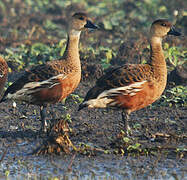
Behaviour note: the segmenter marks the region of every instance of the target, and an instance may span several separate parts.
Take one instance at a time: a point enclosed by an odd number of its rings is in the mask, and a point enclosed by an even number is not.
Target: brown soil
[[[72,122],[68,125],[73,129],[69,135],[72,142],[76,145],[83,143],[104,149],[109,150],[119,149],[123,148],[123,143],[121,142],[120,131],[123,127],[121,120],[121,115],[119,111],[108,109],[93,109],[91,110],[85,109],[80,112],[77,111],[79,103],[75,103],[75,101],[71,96],[67,98],[65,105],[62,103],[51,105],[48,109],[48,119],[53,121],[55,119],[63,119],[69,112]],[[142,144],[144,148],[165,148],[172,151],[179,147],[184,147],[186,138],[187,126],[187,111],[186,107],[165,107],[159,106],[159,101],[150,106],[131,114],[130,119],[130,124],[133,129],[132,137],[138,142]],[[18,3],[16,9],[16,15],[12,14],[11,9],[12,5],[5,2],[7,11],[5,15],[0,12],[0,34],[0,53],[4,54],[7,47],[17,47],[21,44],[31,45],[35,42],[40,42],[51,45],[59,42],[59,38],[66,38],[61,36],[55,31],[46,30],[43,26],[43,22],[47,19],[50,19],[54,23],[58,24],[65,32],[66,22],[66,14],[72,14],[75,10],[84,10],[77,5],[73,5],[64,11],[58,7],[54,9],[48,9],[46,14],[38,13],[29,14],[25,15],[26,8],[23,3],[19,3],[19,1],[14,1]],[[7,144],[20,142],[20,140],[32,142],[38,141],[41,143],[45,139],[38,134],[41,124],[39,120],[39,107],[31,105],[17,104],[17,108],[12,108],[12,102],[5,102],[0,105],[0,145],[3,146]],[[142,59],[148,59],[149,53],[147,47],[147,37],[145,31],[140,28],[141,30],[137,32],[131,32],[131,29],[126,31],[125,35],[118,32],[105,30],[101,28],[101,30],[95,33],[84,33],[81,39],[81,46],[86,47],[90,42],[89,37],[98,40],[92,44],[93,48],[98,48],[99,46],[110,47],[117,49],[117,54],[116,58],[112,58],[111,63],[113,67],[126,63],[140,63]],[[86,59],[81,49],[82,73],[82,80],[79,86],[74,93],[84,97],[89,88],[93,86],[96,79],[103,75],[103,70],[100,64],[100,57],[92,57],[91,53]],[[8,59],[7,61],[13,72],[9,77],[9,81],[13,81],[19,77],[20,72],[17,72],[17,64]],[[185,46],[187,36],[179,38],[169,38],[165,40],[171,45],[176,45]],[[114,41],[117,38],[122,38],[124,43],[118,43],[107,44],[107,39]],[[178,22],[183,28],[183,32],[186,33],[184,18]],[[132,26],[138,29],[140,24],[135,21],[130,21]],[[103,17],[99,17],[96,21],[101,22]],[[33,151],[35,149],[30,149],[29,153]],[[48,38],[48,35],[54,38]],[[19,11],[21,7],[22,11]]]
[[[76,105],[74,100],[71,96],[66,99],[65,107],[62,103],[51,105],[48,109],[48,120],[60,119],[64,119],[67,113],[71,115],[72,122],[68,125],[73,129],[69,136],[74,145],[77,145],[81,143],[88,144],[94,147],[99,147],[105,150],[111,150],[124,148],[119,135],[121,129],[123,129],[123,124],[121,118],[121,113],[118,111],[110,109],[90,109],[92,110],[85,109],[79,112],[77,111],[78,107],[78,102]],[[175,150],[176,147],[183,146],[186,139],[187,125],[187,112],[185,107],[160,107],[154,103],[151,107],[148,107],[131,114],[130,119],[130,126],[134,128],[137,124],[139,128],[133,129],[132,138],[136,138],[136,141],[142,144],[143,148],[159,148]],[[17,108],[12,108],[12,102],[4,102],[0,107],[1,114],[0,123],[0,137],[4,143],[16,142],[21,138],[28,141],[34,141],[39,138],[41,143],[45,139],[39,135],[39,131],[41,124],[39,120],[39,107],[31,105],[17,104]],[[75,93],[83,97],[94,82],[89,81],[87,82],[82,82],[77,89]]]

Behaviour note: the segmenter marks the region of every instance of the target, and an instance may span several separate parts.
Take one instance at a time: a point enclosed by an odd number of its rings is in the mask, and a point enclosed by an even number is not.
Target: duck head
[[[75,13],[71,18],[71,19],[69,23],[69,32],[73,35],[79,35],[82,30],[90,28],[88,29],[97,29],[97,26],[94,25],[85,13],[78,12],[80,13]]]
[[[168,35],[180,36],[182,34],[178,32],[174,29],[174,28],[172,24],[172,23],[165,19],[159,19],[153,22],[151,27],[150,34],[153,38],[154,37],[162,38]]]

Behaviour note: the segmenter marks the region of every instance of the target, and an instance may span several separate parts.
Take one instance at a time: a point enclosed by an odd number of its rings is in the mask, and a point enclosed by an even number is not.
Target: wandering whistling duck
[[[163,92],[166,86],[167,76],[167,69],[163,51],[162,48],[162,39],[167,35],[172,35],[179,36],[180,34],[179,32],[175,31],[171,23],[168,20],[160,19],[153,22],[150,30],[150,34],[149,38],[151,51],[150,52],[150,58],[147,64],[134,64],[124,65],[114,69],[110,71],[103,76],[97,81],[95,86],[89,90],[82,104],[80,104],[79,109],[80,110],[85,107],[92,108],[97,108],[116,107],[122,110],[122,118],[124,123],[126,134],[128,134],[128,128],[129,130],[128,122],[129,114],[134,111],[141,109],[151,104],[159,98]]]
[[[81,77],[81,67],[79,55],[79,48],[78,48],[81,31],[87,28],[95,29],[97,28],[89,19],[85,13],[76,13],[71,17],[70,17],[68,29],[68,37],[65,51],[62,59],[58,60],[54,60],[45,64],[36,66],[27,71],[16,81],[12,85],[8,87],[1,101],[2,102],[8,99],[19,101],[23,101],[29,104],[40,105],[40,112],[42,123],[42,130],[46,132],[47,130],[46,113],[46,109],[47,105],[59,102],[73,92],[78,85],[80,81]]]
[[[6,81],[7,79],[8,70],[8,66],[5,60],[1,57],[0,58],[0,98]]]

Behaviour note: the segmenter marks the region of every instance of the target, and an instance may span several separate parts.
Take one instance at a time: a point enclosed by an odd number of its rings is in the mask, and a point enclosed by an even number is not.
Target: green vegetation
[[[46,45],[42,43],[34,43],[30,46],[27,46],[23,44],[16,48],[7,48],[5,49],[4,58],[11,62],[15,64],[13,67],[17,69],[10,70],[12,71],[14,70],[20,71],[18,70],[22,70],[26,67],[29,67],[37,64],[41,64],[50,60],[58,59],[63,55],[65,48],[65,41],[63,38],[58,44],[50,46]]]
[[[0,51],[1,55],[6,59],[9,65],[10,72],[18,72],[35,65],[61,58],[65,50],[66,38],[66,25],[68,20],[68,16],[72,15],[76,11],[86,11],[95,21],[99,26],[100,30],[93,33],[89,32],[83,34],[80,45],[80,53],[83,64],[87,66],[92,63],[100,64],[103,70],[115,65],[124,64],[127,58],[131,64],[131,58],[135,58],[137,62],[145,63],[149,53],[149,48],[145,41],[148,29],[153,20],[161,17],[171,19],[181,31],[185,32],[184,19],[187,13],[183,1],[179,1],[176,8],[176,3],[174,0],[168,1],[155,0],[129,1],[116,0],[118,1],[107,0],[101,1],[97,0],[93,1],[77,0],[68,1],[56,0],[52,2],[48,0],[26,0],[22,1],[4,1],[0,2],[0,35]],[[173,68],[186,62],[186,56],[187,52],[185,39],[180,38],[177,42],[172,42],[167,39],[163,46],[166,59],[168,63],[168,69],[170,72]],[[154,105],[171,106],[187,106],[187,89],[183,86],[178,86],[166,90],[160,101]],[[130,47],[126,47],[122,50],[127,53],[124,60],[119,60],[119,49],[121,44],[128,45],[133,39],[138,43]],[[128,152],[141,149],[141,144],[132,142],[124,137],[123,142],[128,144],[127,149]],[[84,100],[77,94],[73,94],[66,100],[73,104],[79,104]],[[71,116],[68,112],[64,117],[69,122],[71,122]],[[133,128],[137,129],[141,128],[141,124],[136,124]],[[131,55],[137,53],[137,57]],[[67,109],[65,105],[64,109]]]
[[[126,179],[170,179],[184,179],[185,171],[183,160],[186,156],[187,150],[185,144],[186,137],[185,112],[187,105],[187,86],[168,86],[161,98],[151,106],[157,110],[154,115],[154,109],[147,108],[132,115],[132,137],[126,137],[124,131],[119,132],[116,126],[118,122],[114,119],[115,123],[111,124],[106,118],[98,119],[99,115],[104,117],[109,111],[97,111],[87,110],[77,113],[74,108],[84,100],[78,92],[70,95],[64,101],[64,106],[55,105],[55,118],[60,117],[68,126],[60,126],[64,128],[65,136],[61,140],[62,144],[56,144],[64,148],[68,145],[69,150],[72,154],[68,157],[62,152],[59,157],[49,156],[27,156],[26,154],[37,147],[44,138],[38,137],[37,131],[40,124],[38,120],[38,107],[26,107],[23,103],[13,114],[10,104],[2,108],[1,123],[1,132],[0,136],[1,142],[0,154],[1,158],[0,177],[7,179],[39,179],[43,178],[52,180],[63,179],[124,179],[123,174]],[[186,27],[187,5],[185,0],[144,0],[140,1],[134,0],[73,0],[69,1],[59,0],[0,0],[0,53],[8,62],[10,74],[10,79],[7,85],[12,83],[15,74],[33,66],[61,58],[64,53],[67,35],[66,30],[69,16],[78,11],[86,12],[101,29],[94,31],[82,32],[80,45],[80,55],[83,75],[82,80],[91,77],[92,81],[89,81],[88,87],[93,85],[93,80],[97,78],[103,70],[126,63],[146,63],[149,57],[149,45],[147,40],[148,30],[152,22],[159,18],[168,18],[183,35],[179,38],[169,37],[162,42],[169,72],[177,66],[187,62],[187,32]],[[10,127],[18,122],[18,130],[13,131]],[[164,115],[170,112],[174,109],[178,110],[170,116]],[[117,154],[118,162],[114,162],[113,154]],[[77,147],[72,149],[70,138]],[[173,107],[164,113],[165,107]],[[129,157],[119,159],[120,155]],[[53,136],[59,141],[58,134]],[[3,153],[3,149],[7,149],[7,153]],[[102,158],[107,161],[101,163]],[[106,166],[107,162],[112,166]],[[49,112],[54,109],[50,107]],[[75,155],[79,157],[74,160]],[[172,160],[177,162],[172,164]],[[116,174],[113,177],[114,170]]]
[[[167,89],[164,95],[162,95],[161,99],[160,104],[164,106],[185,106],[186,108],[187,104],[187,86],[177,86],[170,89]]]
[[[178,145],[177,147],[173,147],[169,146],[166,144],[160,144],[159,146],[156,144],[157,140],[157,138],[161,140],[161,138],[169,139],[170,137],[169,135],[165,134],[159,134],[159,133],[153,138],[152,139],[152,143],[148,144],[145,143],[144,140],[141,140],[136,137],[126,137],[124,131],[121,131],[120,133],[114,141],[115,146],[116,148],[114,152],[117,154],[126,155],[136,156],[139,155],[151,155],[156,156],[161,152],[167,156],[175,154],[180,157],[183,158],[186,152],[186,148],[183,146]],[[179,136],[175,138],[184,138],[181,136]],[[155,140],[155,144],[154,142]]]
[[[167,59],[169,63],[174,67],[175,67],[182,64],[187,61],[187,49],[184,49],[181,47],[174,46],[170,47],[168,43],[165,43],[164,46],[164,50],[166,61]],[[171,66],[170,68],[172,68]]]
[[[90,53],[90,48],[94,46],[94,51],[96,60],[101,63],[104,69],[108,68],[111,64],[111,60],[116,58],[121,43],[126,42],[133,38],[139,39],[142,33],[145,37],[150,24],[157,18],[167,18],[175,22],[178,28],[184,29],[184,18],[187,14],[183,1],[178,2],[177,6],[174,0],[170,1],[168,0],[164,1],[158,0],[128,1],[116,0],[118,1],[92,1],[78,0],[66,1],[56,0],[52,2],[48,0],[25,0],[23,1],[14,1],[10,4],[9,1],[2,1],[0,4],[0,15],[2,22],[6,22],[0,28],[0,33],[3,38],[3,44],[1,53],[6,56],[7,61],[18,63],[17,69],[12,69],[16,71],[31,65],[34,64],[39,64],[54,59],[59,58],[63,51],[58,48],[64,48],[64,39],[66,36],[66,28],[67,16],[72,14],[76,11],[85,11],[91,16],[95,18],[96,23],[100,26],[101,30],[82,40],[81,53],[85,56]],[[165,43],[166,55],[173,65],[180,64],[185,60],[186,49],[179,43],[175,46]],[[9,31],[4,31],[5,26]],[[140,34],[136,34],[138,28]],[[59,39],[63,39],[59,45]],[[29,52],[33,49],[34,47],[34,52]],[[11,22],[9,25],[7,20]],[[103,50],[105,54],[103,58]],[[143,54],[142,59],[145,59]]]

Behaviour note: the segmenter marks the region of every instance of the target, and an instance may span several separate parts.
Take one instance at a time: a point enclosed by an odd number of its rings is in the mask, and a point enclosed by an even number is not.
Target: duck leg
[[[128,123],[129,119],[129,113],[123,110],[122,111],[122,120],[124,124],[124,129],[127,136],[128,136],[130,131],[131,131],[131,128],[130,128]]]
[[[41,131],[46,132],[47,132],[47,128],[48,124],[46,120],[46,113],[47,105],[42,105],[44,106],[40,106],[40,112],[41,120],[42,124]]]

